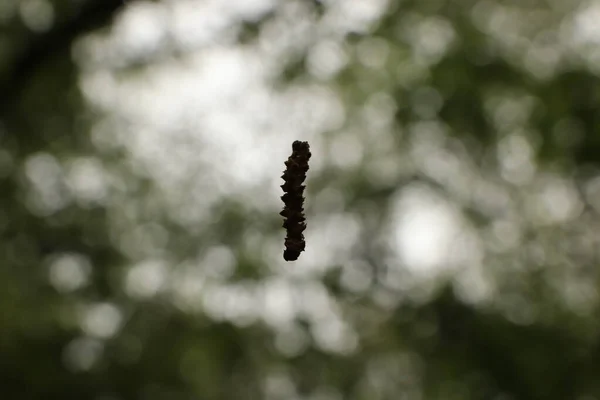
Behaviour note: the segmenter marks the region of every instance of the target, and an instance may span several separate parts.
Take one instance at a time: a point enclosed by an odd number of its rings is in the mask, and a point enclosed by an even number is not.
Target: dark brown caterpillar
[[[285,219],[282,226],[286,229],[287,235],[285,241],[285,249],[283,255],[284,260],[288,261],[292,261],[296,260],[305,248],[305,241],[303,233],[306,227],[303,205],[304,199],[303,195],[305,187],[303,183],[306,177],[306,173],[309,169],[308,162],[311,155],[308,142],[294,141],[292,145],[292,154],[285,163],[286,167],[282,177],[285,182],[281,187],[285,194],[281,197],[284,203],[284,208],[280,213]]]

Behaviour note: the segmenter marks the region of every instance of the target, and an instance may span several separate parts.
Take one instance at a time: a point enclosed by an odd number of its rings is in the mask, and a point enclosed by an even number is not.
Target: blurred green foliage
[[[575,17],[600,6],[594,1],[407,0],[386,2],[384,14],[365,29],[346,33],[340,46],[347,59],[336,72],[324,73],[311,63],[311,52],[321,37],[297,38],[305,44],[278,60],[281,70],[272,85],[279,90],[307,83],[326,85],[342,100],[346,117],[341,126],[322,133],[324,153],[334,154],[334,141],[353,132],[366,140],[360,163],[348,167],[331,163],[309,173],[309,215],[353,216],[360,227],[347,255],[333,249],[328,267],[318,279],[298,279],[298,312],[285,327],[255,315],[265,286],[284,292],[291,289],[274,278],[278,267],[268,257],[270,238],[281,244],[278,213],[255,209],[237,192],[210,208],[212,223],[199,226],[180,220],[177,200],[163,198],[156,182],[139,170],[118,145],[100,147],[91,139],[103,117],[83,99],[74,47],[88,35],[109,31],[124,8],[137,2],[111,0],[4,0],[0,9],[0,391],[4,399],[503,399],[600,399],[600,340],[598,283],[599,210],[598,191],[600,83],[597,74],[598,37],[588,43],[570,42],[567,34],[583,23]],[[399,266],[394,247],[385,244],[396,196],[415,186],[425,187],[456,207],[478,234],[483,274],[492,283],[489,296],[476,297],[468,283],[448,273],[422,284]],[[335,19],[340,1],[281,1],[255,19],[237,21],[235,43],[251,47],[293,8],[315,28]],[[82,200],[63,177],[73,165],[100,165],[121,179],[107,194],[111,201]],[[247,307],[247,315],[221,315],[202,302],[204,288],[192,285],[200,260],[217,268],[211,277],[228,289],[211,296],[213,308],[232,299]],[[181,275],[186,296],[146,289],[134,271],[141,265],[159,274]],[[311,299],[329,305],[337,319],[325,310],[319,318],[306,311]],[[392,119],[378,128],[368,123],[368,115],[391,110]],[[310,199],[334,193],[343,197],[317,209]],[[131,63],[131,74],[156,62],[151,56]],[[350,269],[364,278],[355,287],[344,278]],[[341,332],[336,343],[327,346],[330,331]]]

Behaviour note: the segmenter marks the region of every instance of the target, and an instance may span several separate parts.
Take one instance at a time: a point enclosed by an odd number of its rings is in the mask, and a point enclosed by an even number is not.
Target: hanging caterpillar
[[[294,141],[292,145],[293,152],[285,163],[286,168],[282,176],[284,183],[281,187],[285,193],[281,198],[284,203],[284,208],[279,214],[285,218],[282,226],[286,229],[285,249],[283,255],[284,260],[288,261],[292,261],[296,260],[305,248],[305,241],[303,233],[306,227],[303,205],[304,199],[303,195],[305,187],[303,183],[306,177],[306,173],[309,169],[308,162],[311,155],[308,142]]]

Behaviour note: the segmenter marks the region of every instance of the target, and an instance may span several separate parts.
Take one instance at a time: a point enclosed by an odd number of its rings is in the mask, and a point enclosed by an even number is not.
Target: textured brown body
[[[303,206],[305,185],[303,183],[306,177],[306,173],[309,169],[308,162],[311,155],[308,142],[296,141],[292,144],[292,154],[285,163],[286,168],[282,176],[285,182],[281,186],[284,192],[282,199],[284,203],[284,208],[280,213],[285,219],[282,226],[286,229],[287,235],[285,241],[285,248],[283,256],[286,261],[292,261],[296,260],[305,248],[305,242],[303,232],[306,228],[304,212]]]

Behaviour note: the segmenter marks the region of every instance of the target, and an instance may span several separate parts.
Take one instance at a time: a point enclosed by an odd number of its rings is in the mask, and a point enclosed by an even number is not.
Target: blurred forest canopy
[[[600,224],[600,1],[560,0],[162,0],[4,0],[0,1],[0,392],[3,399],[461,399],[600,399],[600,309],[598,259]],[[278,180],[294,139],[309,140],[313,152],[307,190],[307,251],[294,263],[284,263]]]

